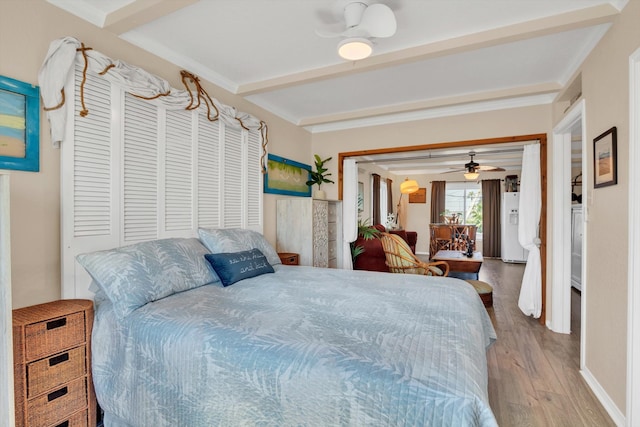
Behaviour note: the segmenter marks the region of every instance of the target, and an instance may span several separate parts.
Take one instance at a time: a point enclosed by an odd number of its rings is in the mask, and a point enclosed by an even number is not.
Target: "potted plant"
[[[327,178],[332,173],[327,173],[328,169],[324,167],[324,164],[332,159],[332,157],[327,158],[323,160],[316,154],[314,154],[316,171],[310,171],[311,179],[306,182],[306,185],[311,186],[315,184],[318,186],[318,189],[314,196],[319,199],[326,199],[326,194],[321,188],[322,183],[333,183],[335,182]]]
[[[358,237],[363,240],[369,240],[380,237],[380,231],[368,223],[368,219],[363,220],[358,218]],[[357,244],[358,240],[350,243],[352,259],[354,262],[357,257],[365,251],[364,246]]]

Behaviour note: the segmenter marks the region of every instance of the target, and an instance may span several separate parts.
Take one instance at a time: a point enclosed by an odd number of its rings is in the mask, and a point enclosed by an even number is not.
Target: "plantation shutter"
[[[81,65],[76,65],[75,75],[66,87],[67,96],[73,94],[74,103],[67,103],[67,136],[61,145],[61,188],[63,257],[62,268],[62,298],[94,298],[88,290],[89,276],[75,260],[77,254],[117,247],[147,240],[170,237],[196,237],[198,227],[242,227],[262,231],[262,176],[260,165],[262,150],[260,133],[207,120],[206,114],[183,110],[168,110],[162,105],[137,98],[89,71],[84,89],[84,102],[89,114],[83,117],[78,114],[83,109],[80,98]]]

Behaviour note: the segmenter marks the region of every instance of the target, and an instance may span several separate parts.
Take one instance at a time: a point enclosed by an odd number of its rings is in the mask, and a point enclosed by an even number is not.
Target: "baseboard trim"
[[[626,425],[626,416],[622,413],[611,399],[604,389],[587,368],[580,370],[581,374],[598,399],[612,419],[615,424],[621,427]]]

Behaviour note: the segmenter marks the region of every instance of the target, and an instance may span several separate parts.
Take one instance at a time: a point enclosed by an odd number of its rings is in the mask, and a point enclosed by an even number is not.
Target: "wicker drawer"
[[[55,423],[49,427],[86,427],[90,424],[88,422],[88,417],[87,410],[83,410],[73,414],[66,419]]]
[[[70,414],[87,407],[87,389],[86,378],[81,377],[55,389],[48,393],[30,400],[27,402],[28,424],[31,427],[49,427],[60,420],[60,414]]]
[[[51,354],[56,353],[83,343],[85,339],[84,318],[84,312],[78,312],[61,317],[25,326],[25,340],[26,360],[36,360]]]
[[[27,365],[27,388],[28,398],[31,398],[62,384],[86,374],[85,363],[85,347],[81,346],[73,349]]]

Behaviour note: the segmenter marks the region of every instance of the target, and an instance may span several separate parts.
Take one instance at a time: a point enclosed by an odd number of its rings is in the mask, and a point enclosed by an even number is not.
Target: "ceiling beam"
[[[136,0],[129,4],[108,14],[105,18],[103,28],[115,34],[119,35],[152,21],[167,15],[192,4],[197,3],[198,0]]]
[[[602,4],[582,9],[489,30],[392,52],[372,56],[363,60],[354,62],[346,62],[330,66],[318,68],[265,80],[244,84],[239,86],[236,94],[244,96],[271,91],[304,84],[408,63],[512,42],[610,22],[621,12],[610,4]]]
[[[300,126],[309,126],[378,116],[424,110],[433,108],[453,106],[477,102],[492,101],[527,96],[540,95],[552,93],[558,93],[563,87],[558,83],[542,83],[533,85],[476,93],[460,95],[451,97],[432,99],[380,107],[377,107],[327,115],[310,117],[302,119],[296,124]]]

